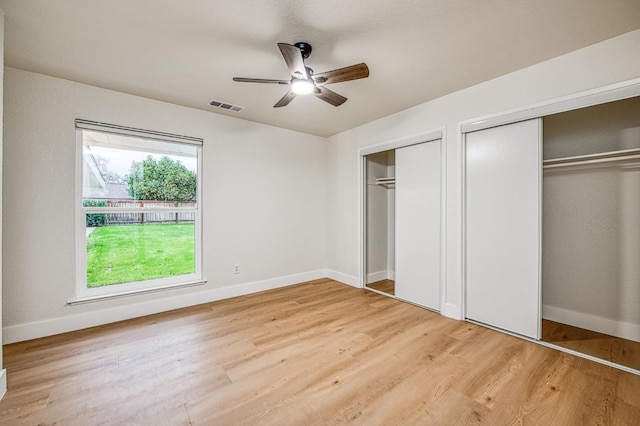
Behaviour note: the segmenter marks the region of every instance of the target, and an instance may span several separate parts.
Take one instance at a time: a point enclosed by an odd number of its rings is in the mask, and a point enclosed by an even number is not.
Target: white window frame
[[[202,139],[120,126],[77,119],[76,123],[76,176],[75,207],[76,247],[76,296],[67,303],[74,304],[130,295],[188,286],[204,284],[202,262]],[[150,140],[176,144],[186,144],[196,148],[197,154],[196,197],[196,207],[153,208],[145,207],[108,208],[102,207],[83,207],[83,130],[88,130],[134,137]],[[104,213],[108,211],[118,213],[151,213],[155,212],[172,213],[193,213],[195,217],[194,223],[195,255],[195,272],[190,274],[152,279],[143,281],[115,284],[92,288],[87,287],[86,242],[86,215],[93,213]]]

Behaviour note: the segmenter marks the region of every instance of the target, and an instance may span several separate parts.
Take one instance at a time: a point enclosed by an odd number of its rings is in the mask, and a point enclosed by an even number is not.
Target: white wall
[[[98,324],[325,276],[326,270],[327,142],[322,138],[80,84],[6,67],[5,84],[4,251],[3,291],[5,343]],[[74,223],[75,153],[76,147],[74,121],[76,117],[91,120],[203,138],[203,246],[205,286],[188,288],[72,306],[66,304],[75,292],[75,232]],[[232,274],[233,263],[241,263],[241,274]]]
[[[367,276],[367,283],[371,283],[388,278],[388,217],[389,213],[388,198],[388,189],[384,186],[376,185],[376,178],[388,177],[387,152],[383,153],[378,153],[367,156],[367,184],[366,188],[367,194],[366,204],[367,214],[367,262],[366,266]]]
[[[640,29],[615,38],[463,90],[339,134],[330,138],[329,166],[328,267],[335,275],[358,283],[359,266],[358,149],[364,147],[444,127],[443,148],[446,154],[446,227],[446,264],[443,314],[456,318],[462,318],[462,159],[459,123],[474,118],[509,111],[537,103],[634,78],[640,77]]]
[[[640,168],[637,161],[632,164],[576,170],[554,170],[544,175],[543,224],[543,317],[549,319],[633,340],[640,341],[640,240]]]
[[[395,198],[395,188],[394,186],[387,189],[387,252],[387,263],[388,279],[395,280],[395,229],[396,225],[395,218],[396,209],[395,208],[396,203]],[[395,150],[389,150],[387,153],[387,165],[388,163],[387,174],[388,177],[395,177]]]

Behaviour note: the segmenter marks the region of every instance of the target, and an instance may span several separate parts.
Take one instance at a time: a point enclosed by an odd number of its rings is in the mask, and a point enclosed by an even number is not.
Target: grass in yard
[[[87,238],[87,287],[93,287],[188,274],[195,273],[195,240],[193,223],[169,223],[167,224],[147,224],[111,225],[96,228]]]

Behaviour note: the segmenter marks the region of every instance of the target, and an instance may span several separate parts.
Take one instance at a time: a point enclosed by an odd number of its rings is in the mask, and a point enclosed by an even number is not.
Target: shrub
[[[106,225],[107,221],[107,215],[103,213],[92,213],[86,215],[86,227],[97,227]],[[83,199],[83,207],[107,207],[107,200]]]

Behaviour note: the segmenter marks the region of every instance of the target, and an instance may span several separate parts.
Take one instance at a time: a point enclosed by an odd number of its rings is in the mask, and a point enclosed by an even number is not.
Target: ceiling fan
[[[347,98],[328,89],[323,85],[365,78],[369,76],[369,70],[366,64],[362,63],[322,73],[314,74],[313,70],[305,65],[304,60],[310,56],[312,49],[310,44],[303,42],[298,42],[293,45],[285,43],[277,43],[291,74],[291,80],[258,79],[234,77],[233,80],[239,82],[278,84],[291,86],[290,90],[274,105],[275,108],[287,106],[297,95],[313,94],[318,98],[336,107],[344,103]]]

